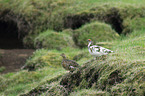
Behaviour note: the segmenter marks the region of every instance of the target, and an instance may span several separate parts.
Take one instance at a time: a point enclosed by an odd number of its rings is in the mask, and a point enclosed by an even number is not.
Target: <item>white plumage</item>
[[[111,53],[114,52],[110,50],[100,46],[94,45],[91,46],[92,42],[91,39],[89,39],[87,40],[89,44],[88,45],[88,49],[90,54],[95,57],[95,58],[103,55],[108,55],[106,54]]]

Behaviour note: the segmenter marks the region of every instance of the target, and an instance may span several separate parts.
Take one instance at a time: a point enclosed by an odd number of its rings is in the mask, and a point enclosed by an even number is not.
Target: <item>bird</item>
[[[63,58],[62,63],[61,63],[63,68],[71,72],[75,71],[76,69],[80,67],[80,65],[73,60],[71,60],[67,59],[67,58],[63,52],[60,56],[64,57]]]
[[[86,40],[88,41],[88,50],[91,55],[95,57],[94,59],[97,59],[95,58],[103,55],[106,55],[115,51],[112,51],[103,47],[96,45],[92,45],[91,47],[92,41],[91,39]]]

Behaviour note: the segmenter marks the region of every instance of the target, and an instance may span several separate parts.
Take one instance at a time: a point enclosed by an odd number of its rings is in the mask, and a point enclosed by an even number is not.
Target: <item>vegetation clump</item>
[[[144,13],[145,8],[141,6],[139,7],[137,7],[133,5],[118,4],[114,4],[113,8],[112,5],[113,4],[101,4],[103,5],[99,5],[96,7],[85,10],[82,11],[77,13],[68,15],[66,18],[65,23],[65,27],[68,28],[77,29],[81,27],[81,26],[91,22],[94,21],[101,21],[111,25],[111,26],[117,33],[122,34],[122,31],[124,35],[125,29],[124,31],[125,27],[123,24],[124,21],[126,21],[126,19],[132,19],[141,17],[145,17],[145,11]]]
[[[87,24],[84,26],[83,26],[80,28],[74,31],[74,39],[77,45],[82,48],[86,46],[87,46],[87,42],[86,44],[88,38],[91,38],[93,42],[94,40],[95,42],[94,43],[101,41],[106,41],[113,40],[119,37],[118,33],[117,33],[113,30],[112,30],[111,26],[108,25],[104,23],[96,22],[92,22],[94,23]]]
[[[103,62],[105,63],[100,62],[100,64],[94,62],[88,63],[93,65],[89,66],[89,68],[87,63],[86,68],[82,69],[84,68],[81,69],[77,72],[70,75],[71,74],[66,75],[62,80],[60,83],[60,85],[62,85],[70,92],[74,92],[77,88],[77,90],[82,89],[86,89],[90,88],[95,89],[100,89],[104,91],[105,91],[104,94],[111,93],[111,95],[122,95],[120,94],[129,95],[143,95],[145,91],[144,92],[145,87],[143,87],[144,85],[144,68],[141,66],[145,64],[143,62],[137,63],[128,64],[124,65],[122,61],[118,62],[119,63],[123,66],[119,67],[114,67],[117,66],[117,62],[115,61],[116,63],[108,65],[110,61],[107,61],[108,63]],[[136,68],[131,65],[134,64],[139,66],[141,67],[138,67],[140,71],[137,73],[134,73],[137,71],[133,69]],[[128,72],[127,70],[133,70],[132,72]],[[127,65],[129,65],[128,67],[124,67]],[[131,84],[133,86],[128,86]],[[104,65],[103,66],[103,67],[100,66]],[[131,77],[128,76],[131,75]],[[123,88],[121,87],[124,86]],[[95,92],[94,94],[96,94]],[[138,65],[139,64],[141,65]],[[138,74],[138,77],[137,75]]]
[[[6,69],[3,65],[1,68],[0,66],[0,72],[2,72]]]
[[[46,50],[38,50],[31,56],[32,57],[28,59],[26,63],[22,68],[23,69],[27,69],[31,71],[31,70],[35,70],[48,66],[49,67],[56,68],[61,66],[61,64],[62,58],[61,58],[59,53],[56,53],[50,52]]]
[[[128,34],[134,31],[144,30],[145,28],[144,24],[145,26],[145,18],[135,18],[133,19],[126,19],[123,23],[124,27],[125,27],[123,31],[123,34]]]
[[[35,38],[35,40],[34,44],[35,48],[39,49],[37,48],[55,49],[60,50],[66,47],[74,47],[74,43],[71,36],[70,36],[66,34],[56,32],[48,30],[48,31],[42,33]]]

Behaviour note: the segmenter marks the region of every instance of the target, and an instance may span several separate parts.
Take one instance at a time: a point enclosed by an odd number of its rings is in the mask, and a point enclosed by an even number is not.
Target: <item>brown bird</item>
[[[61,55],[63,58],[62,63],[61,63],[64,69],[69,70],[71,72],[72,72],[78,68],[80,67],[80,65],[74,61],[72,60],[68,60],[63,52]]]

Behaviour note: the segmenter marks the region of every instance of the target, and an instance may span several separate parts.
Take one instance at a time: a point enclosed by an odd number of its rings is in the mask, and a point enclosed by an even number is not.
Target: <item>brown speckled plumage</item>
[[[75,69],[80,67],[80,65],[74,61],[72,60],[68,60],[63,52],[61,55],[63,58],[62,63],[61,63],[64,69],[69,70],[71,72],[73,72]]]

